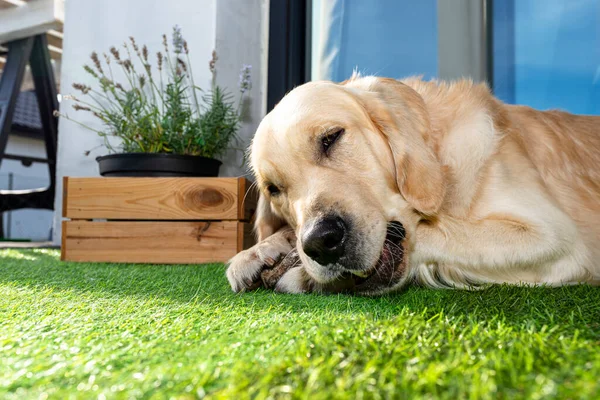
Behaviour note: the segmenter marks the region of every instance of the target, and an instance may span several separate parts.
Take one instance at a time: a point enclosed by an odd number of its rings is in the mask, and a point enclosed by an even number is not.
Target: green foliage
[[[214,134],[208,135],[199,135],[195,136],[196,146],[205,150],[207,154],[214,153],[218,153],[219,149],[226,147],[229,140],[235,136],[238,127],[239,121],[237,110],[233,106],[229,95],[219,87],[215,87],[213,91],[203,96],[203,100],[207,106],[205,111],[202,115],[198,122],[197,128],[199,132],[214,132]]]
[[[210,90],[205,92],[195,85],[188,54],[188,47],[177,26],[173,32],[173,46],[170,50],[166,38],[163,34],[164,53],[158,51],[156,69],[150,63],[147,46],[140,48],[132,37],[123,47],[126,58],[114,46],[110,50],[110,55],[104,54],[104,64],[95,52],[91,55],[93,66],[85,65],[84,70],[98,83],[94,86],[78,83],[73,85],[84,97],[64,96],[75,101],[73,108],[77,111],[89,112],[102,121],[102,128],[97,130],[80,123],[85,127],[95,131],[104,139],[104,144],[110,152],[144,153],[169,153],[185,155],[197,155],[214,158],[220,157],[236,139],[241,117],[240,112],[245,93],[250,87],[250,66],[244,65],[240,77],[240,95],[236,106],[233,96],[216,84],[214,79],[217,59],[215,51],[209,65],[213,77]],[[112,69],[117,64],[125,82],[118,82]],[[110,137],[120,138],[117,148],[113,147]],[[59,114],[66,118],[79,123],[65,114]]]
[[[58,398],[172,398],[176,399],[209,398],[221,399],[274,398],[323,399],[466,399],[547,399],[552,398],[597,399],[600,392],[600,289],[583,285],[558,288],[537,288],[498,286],[475,292],[413,288],[393,296],[366,298],[344,295],[283,295],[264,290],[238,295],[230,291],[222,265],[177,266],[70,263],[58,261],[58,250],[1,250],[0,259],[0,399]]]

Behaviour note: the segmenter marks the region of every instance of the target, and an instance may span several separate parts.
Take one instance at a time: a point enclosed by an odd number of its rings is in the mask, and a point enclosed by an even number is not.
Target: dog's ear
[[[345,84],[357,97],[369,115],[376,128],[382,132],[387,139],[395,162],[397,184],[401,194],[416,210],[427,215],[434,215],[439,211],[445,196],[446,191],[445,180],[442,167],[433,150],[427,144],[430,127],[429,116],[422,98],[416,91],[397,80],[386,78],[365,77],[351,80]]]
[[[274,213],[270,201],[261,193],[258,201],[254,225],[255,234],[259,242],[265,239],[275,233],[286,224],[284,220]]]

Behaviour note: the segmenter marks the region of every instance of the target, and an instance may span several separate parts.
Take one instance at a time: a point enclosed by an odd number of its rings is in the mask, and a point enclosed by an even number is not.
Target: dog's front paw
[[[233,291],[238,292],[256,289],[262,285],[261,272],[263,269],[272,267],[276,264],[292,250],[296,240],[294,232],[291,228],[284,228],[252,247],[239,253],[228,262],[227,277]]]

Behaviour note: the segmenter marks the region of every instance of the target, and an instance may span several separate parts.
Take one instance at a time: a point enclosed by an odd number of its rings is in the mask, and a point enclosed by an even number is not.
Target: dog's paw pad
[[[306,273],[303,267],[295,267],[285,272],[277,282],[274,289],[276,292],[294,294],[299,294],[309,292],[310,290],[307,279]]]

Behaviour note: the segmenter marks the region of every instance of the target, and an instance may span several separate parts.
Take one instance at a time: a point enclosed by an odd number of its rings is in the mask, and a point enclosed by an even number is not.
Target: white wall
[[[252,64],[254,75],[248,114],[239,133],[243,140],[240,147],[246,147],[266,108],[266,55],[268,20],[268,0],[128,0],[78,1],[66,1],[61,84],[63,95],[72,92],[71,86],[73,82],[92,83],[81,67],[88,62],[91,51],[107,52],[110,46],[120,44],[130,36],[134,36],[138,42],[147,44],[153,55],[162,48],[162,34],[166,33],[169,37],[175,24],[179,25],[190,48],[190,56],[196,83],[205,88],[210,80],[208,64],[214,48],[219,54],[217,81],[233,91],[237,89],[239,69],[242,63]],[[59,124],[57,179],[57,196],[55,201],[54,242],[60,243],[62,212],[62,176],[98,176],[96,156],[106,154],[103,149],[94,150],[89,157],[84,156],[84,152],[102,143],[95,133],[61,117]],[[221,171],[221,176],[238,176],[245,173],[239,153],[230,153],[227,157]],[[97,123],[92,117],[78,112],[77,119],[92,126]],[[67,100],[62,102],[61,111],[74,115]]]
[[[242,64],[252,64],[252,89],[246,97],[243,122],[238,134],[241,141],[237,146],[245,151],[259,123],[266,112],[266,107],[268,52],[268,20],[269,0],[218,0],[216,19],[216,49],[219,59],[218,63],[217,80],[218,84],[230,88],[237,95],[239,75]],[[224,156],[224,164],[221,168],[220,175],[225,176],[241,176],[247,172],[243,164],[243,154],[239,151],[231,151]]]

